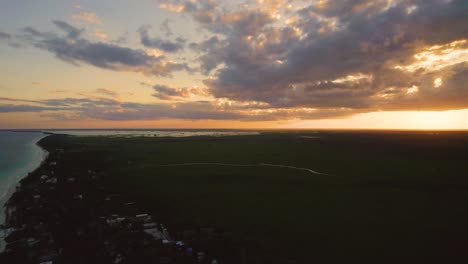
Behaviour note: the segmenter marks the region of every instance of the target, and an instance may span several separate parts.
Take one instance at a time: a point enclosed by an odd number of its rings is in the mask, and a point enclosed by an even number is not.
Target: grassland
[[[229,231],[244,250],[244,260],[249,263],[262,263],[295,261],[305,264],[317,259],[320,263],[354,260],[375,260],[379,263],[399,261],[429,262],[467,257],[468,229],[466,224],[468,219],[468,134],[461,132],[429,133],[425,132],[272,132],[253,136],[168,138],[67,137],[55,136],[46,138],[47,143],[67,150],[62,162],[68,162],[71,173],[74,166],[98,168],[106,176],[106,184],[116,190],[132,197],[169,224],[171,230],[182,230],[195,226],[211,226]],[[186,163],[208,163],[252,164],[267,163],[308,168],[335,176],[320,175],[286,168],[262,167],[234,167],[203,165],[165,167],[160,165]]]

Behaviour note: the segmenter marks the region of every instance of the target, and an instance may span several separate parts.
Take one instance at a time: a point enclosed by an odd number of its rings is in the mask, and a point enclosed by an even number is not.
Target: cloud
[[[26,100],[10,98],[0,98],[0,101],[5,101],[10,103],[0,104],[0,113],[24,112],[41,113],[42,116],[59,120],[65,120],[90,119],[124,121],[125,120],[149,120],[172,119],[197,120],[230,120],[253,121],[264,121],[294,119],[310,119],[333,118],[347,116],[357,113],[357,110],[347,109],[327,109],[323,110],[311,109],[276,109],[266,108],[266,105],[255,103],[251,103],[231,104],[231,102],[221,101],[191,101],[163,103],[158,104],[127,102],[122,102],[114,99],[96,98],[71,98],[36,100]]]
[[[80,13],[73,15],[72,18],[75,22],[84,22],[97,25],[101,25],[102,23],[101,19],[94,13],[92,12],[80,12]]]
[[[96,29],[94,32],[94,36],[102,40],[106,40],[108,39],[108,35],[101,30],[100,29]]]
[[[15,103],[19,103],[17,102],[24,103],[34,103],[38,102],[34,100],[22,99],[6,97],[0,97],[0,102],[4,102],[13,103],[11,102]]]
[[[154,85],[153,88],[156,92],[152,95],[155,97],[162,100],[174,100],[193,97],[194,96],[204,96],[208,95],[208,92],[206,88],[199,88],[195,87],[191,88],[174,88],[164,85]]]
[[[58,108],[53,108],[40,106],[24,105],[0,105],[0,113],[4,113],[23,112],[36,112],[49,111],[53,111],[62,110]]]
[[[67,33],[67,37],[71,39],[77,39],[84,30],[83,29],[79,29],[65,22],[57,20],[53,21],[53,23],[60,29],[66,32]]]
[[[359,111],[373,111],[381,109],[447,109],[468,107],[465,86],[460,86],[455,93],[442,85],[438,91],[433,91],[433,81],[439,74],[445,80],[461,79],[460,75],[452,73],[464,71],[467,59],[459,54],[465,54],[468,47],[460,41],[466,39],[466,30],[468,6],[461,0],[444,1],[440,0],[421,1],[417,0],[371,1],[365,0],[304,2],[298,9],[277,9],[281,5],[286,6],[287,1],[277,0],[258,6],[227,10],[211,5],[205,6],[193,1],[175,1],[179,4],[184,4],[183,12],[188,14],[213,36],[200,43],[191,43],[190,47],[200,53],[199,61],[203,72],[214,74],[204,82],[215,97],[239,101],[257,101],[267,103],[273,108],[347,108]],[[439,67],[434,56],[424,62],[432,68],[432,73],[416,66],[423,63],[416,55],[430,50],[440,54],[445,52],[453,55],[440,61]],[[413,73],[395,67],[400,65],[415,65]],[[346,82],[338,82],[351,76],[369,76],[363,79],[351,79]],[[209,13],[210,19],[200,19],[199,12]],[[418,92],[406,93],[410,88],[418,87]]]
[[[8,33],[2,32],[0,32],[0,44],[3,42],[7,44],[9,46],[13,48],[21,48],[22,46],[20,43],[16,42],[15,41],[14,36]]]
[[[184,5],[180,4],[175,4],[168,1],[161,1],[160,6],[160,8],[167,10],[171,12],[174,12],[179,13],[184,11],[185,7]]]
[[[111,97],[118,97],[119,95],[118,93],[113,91],[110,89],[103,88],[99,88],[95,90],[96,93]]]
[[[0,32],[0,40],[7,40],[11,39],[11,35],[7,33],[3,32]]]
[[[48,83],[39,81],[35,81],[30,83],[34,86],[38,86],[43,87],[48,85]]]
[[[122,102],[112,99],[106,99],[98,98],[94,99],[82,98],[66,98],[62,99],[54,99],[30,101],[29,104],[0,104],[0,113],[23,112],[48,112],[49,116],[59,116],[64,117],[60,114],[65,110],[74,117],[99,119],[106,120],[153,120],[169,118],[184,119],[211,119],[215,120],[224,119],[236,119],[241,117],[241,115],[234,113],[217,109],[209,102],[201,101],[176,104],[149,104],[126,102]],[[11,99],[11,101],[21,102],[24,100],[16,99]],[[31,103],[38,104],[33,106]],[[27,103],[27,100],[22,103]]]
[[[138,31],[140,35],[140,40],[142,44],[146,47],[151,48],[156,48],[166,52],[177,52],[183,49],[185,44],[186,40],[182,38],[178,38],[174,41],[164,40],[160,38],[152,38],[150,37],[148,32],[151,27],[152,26],[142,26]]]
[[[468,108],[468,40],[467,36],[468,6],[463,0],[323,0],[319,1],[281,0],[246,1],[242,4],[209,0],[159,0],[160,8],[192,19],[200,28],[201,42],[174,38],[167,19],[160,27],[165,38],[150,35],[150,26],[143,26],[138,30],[141,43],[147,50],[126,47],[115,43],[95,42],[87,39],[85,31],[62,21],[53,21],[59,32],[43,32],[31,27],[25,29],[23,38],[36,47],[54,54],[57,58],[76,65],[87,64],[110,70],[136,72],[154,76],[167,76],[176,71],[191,71],[192,65],[171,61],[163,55],[150,55],[150,49],[160,50],[157,54],[180,52],[187,45],[196,58],[195,63],[203,77],[204,88],[174,87],[141,83],[152,87],[159,104],[124,102],[116,100],[67,98],[58,100],[24,101],[4,101],[4,111],[43,111],[53,115],[68,110],[68,116],[112,120],[143,120],[167,118],[198,119],[273,120],[339,118],[372,111],[425,110],[447,110]],[[199,101],[202,96],[207,101]]]
[[[162,76],[169,76],[173,71],[187,70],[188,66],[183,63],[178,63],[169,61],[163,56],[156,57],[148,54],[142,50],[124,47],[114,44],[102,42],[92,42],[82,37],[83,30],[75,27],[63,21],[54,21],[54,23],[61,31],[66,33],[65,37],[52,33],[47,33],[41,32],[31,27],[24,28],[24,38],[29,41],[37,48],[53,53],[58,58],[66,62],[76,65],[83,63],[93,65],[97,67],[117,71],[123,71],[143,73],[147,75]]]
[[[165,32],[166,37],[170,37],[171,36],[175,34],[173,33],[171,28],[170,27],[169,22],[170,24],[170,20],[169,19],[165,19],[161,25],[160,24],[160,29],[164,34]]]

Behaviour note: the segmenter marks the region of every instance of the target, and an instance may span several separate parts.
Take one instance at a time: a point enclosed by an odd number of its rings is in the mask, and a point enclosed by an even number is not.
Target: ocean
[[[41,164],[42,160],[46,157],[47,153],[35,144],[46,135],[38,132],[18,132],[0,131],[0,207],[0,223],[4,223],[4,205],[13,192],[18,182],[30,172],[37,168]]]

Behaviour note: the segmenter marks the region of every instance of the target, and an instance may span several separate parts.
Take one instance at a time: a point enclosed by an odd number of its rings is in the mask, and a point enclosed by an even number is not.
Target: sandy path
[[[304,168],[291,166],[276,164],[261,163],[255,164],[241,164],[219,163],[177,163],[179,164],[174,164],[158,165],[156,166],[167,167],[187,166],[206,165],[222,166],[241,167],[253,167],[257,166],[270,167],[277,167],[291,169],[305,171],[315,175],[323,175],[332,176],[334,175],[318,172],[316,171],[308,168]]]

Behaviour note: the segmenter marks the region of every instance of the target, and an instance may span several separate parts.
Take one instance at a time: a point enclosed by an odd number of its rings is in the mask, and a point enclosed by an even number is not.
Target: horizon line
[[[432,132],[468,132],[468,128],[466,129],[457,129],[443,128],[437,129],[397,128],[108,128],[104,127],[102,128],[0,128],[0,131],[9,131],[13,132],[18,131],[35,131],[40,132],[73,130],[92,131],[115,130],[125,131],[125,130],[129,131],[133,130],[138,131],[152,131],[162,130],[169,131],[194,130],[198,130],[202,131],[205,130],[219,130],[242,131],[386,131],[390,132],[393,131],[412,132],[410,131],[419,132],[423,131]]]

